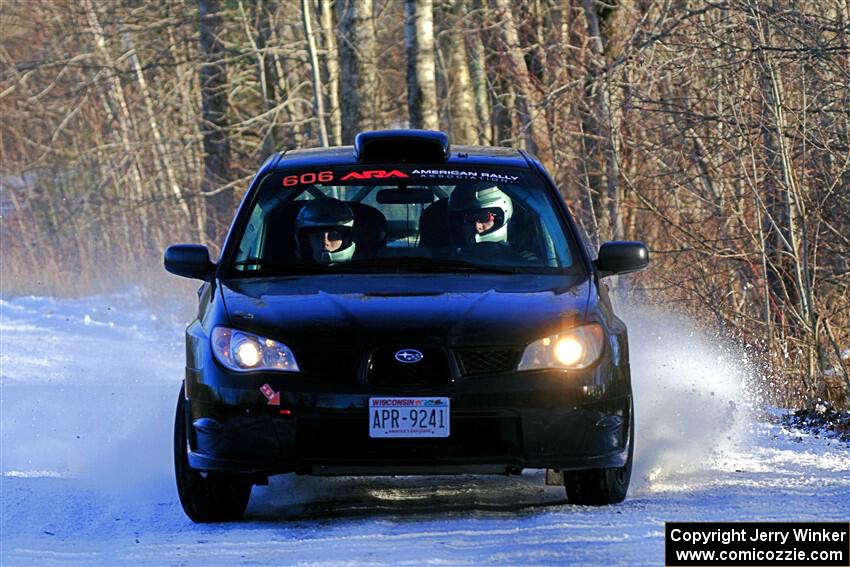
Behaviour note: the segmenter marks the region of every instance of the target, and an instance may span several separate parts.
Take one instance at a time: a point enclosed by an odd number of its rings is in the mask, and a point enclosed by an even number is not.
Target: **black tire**
[[[633,409],[630,409],[630,422],[627,460],[623,467],[593,469],[564,472],[564,484],[568,499],[572,504],[598,506],[619,503],[625,499],[628,489],[631,475],[634,451],[634,422]]]
[[[252,486],[251,482],[237,476],[218,473],[202,473],[190,467],[188,461],[187,426],[186,403],[183,386],[181,388],[177,404],[174,432],[174,460],[176,481],[180,502],[185,513],[193,521],[199,523],[234,521],[240,520],[243,516],[250,497]]]

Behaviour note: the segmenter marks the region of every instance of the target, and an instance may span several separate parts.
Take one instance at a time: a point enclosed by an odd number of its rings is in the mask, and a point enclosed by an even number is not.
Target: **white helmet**
[[[451,225],[460,233],[463,243],[468,244],[487,242],[498,243],[507,243],[508,234],[507,229],[508,222],[514,212],[511,199],[497,186],[486,183],[475,184],[458,186],[450,195],[448,205]],[[485,227],[482,232],[477,227]]]
[[[353,256],[356,246],[354,240],[354,216],[352,210],[343,202],[333,198],[321,198],[306,202],[297,216],[295,222],[296,249],[301,259],[325,265],[350,261]],[[322,240],[327,236],[329,240],[341,240],[343,244],[334,250],[327,250],[320,244],[321,240],[315,238],[311,242],[311,235],[319,235]]]

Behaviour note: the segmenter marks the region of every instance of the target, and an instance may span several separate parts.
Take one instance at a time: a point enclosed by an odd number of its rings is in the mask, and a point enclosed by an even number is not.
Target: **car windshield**
[[[264,177],[237,232],[234,246],[227,255],[226,274],[231,277],[254,277],[303,273],[356,272],[376,273],[407,271],[432,272],[547,273],[576,273],[584,270],[576,259],[575,240],[557,210],[551,192],[540,177],[526,170],[507,168],[420,168],[415,166],[371,167],[356,166],[274,172]]]

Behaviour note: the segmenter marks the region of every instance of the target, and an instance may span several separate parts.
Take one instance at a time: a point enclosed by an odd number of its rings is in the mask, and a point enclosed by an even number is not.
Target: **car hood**
[[[281,340],[291,345],[366,346],[381,344],[428,343],[455,346],[524,344],[555,332],[564,324],[573,324],[584,317],[591,285],[588,279],[569,276],[507,275],[494,276],[484,275],[395,275],[389,276],[341,275],[223,281],[220,289],[232,326]]]

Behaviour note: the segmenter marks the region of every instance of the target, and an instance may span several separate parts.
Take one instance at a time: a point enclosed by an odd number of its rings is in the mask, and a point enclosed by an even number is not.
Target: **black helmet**
[[[297,216],[295,222],[295,232],[297,249],[301,259],[315,262],[321,264],[329,264],[350,261],[353,256],[356,246],[354,240],[354,216],[351,208],[342,201],[332,198],[320,198],[306,202]],[[342,240],[342,245],[333,250],[326,250],[322,244],[326,236],[330,240]],[[312,240],[310,235],[317,235]]]

